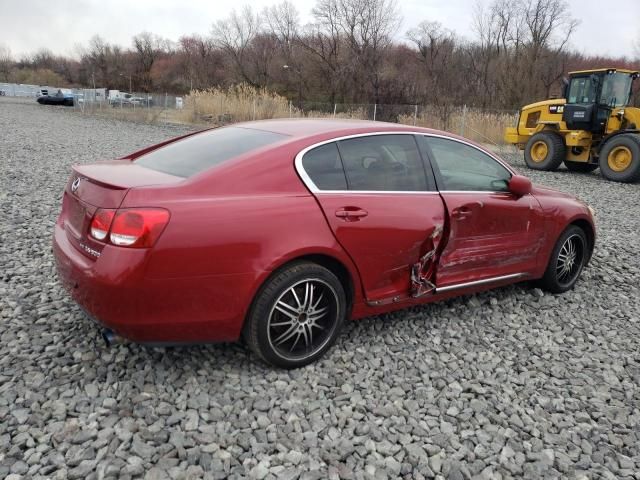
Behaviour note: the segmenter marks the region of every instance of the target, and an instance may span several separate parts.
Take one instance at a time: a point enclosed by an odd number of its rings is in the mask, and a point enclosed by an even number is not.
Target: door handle
[[[453,209],[451,214],[453,218],[460,219],[464,219],[472,215],[474,211],[478,208],[482,208],[484,205],[482,201],[475,201],[468,204],[463,205],[457,208]]]
[[[344,207],[335,211],[335,216],[343,219],[346,221],[356,221],[368,215],[368,213],[366,210],[356,207]]]
[[[468,207],[463,206],[463,207],[456,208],[452,211],[451,216],[457,219],[464,219],[472,215],[472,210]]]

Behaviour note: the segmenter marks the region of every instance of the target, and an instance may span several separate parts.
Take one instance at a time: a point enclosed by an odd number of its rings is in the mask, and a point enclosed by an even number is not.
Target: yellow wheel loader
[[[524,106],[520,111],[517,126],[506,128],[505,141],[523,150],[526,164],[531,169],[553,171],[564,162],[568,170],[576,172],[590,172],[598,168],[603,176],[609,180],[621,182],[634,182],[640,180],[640,108],[629,106],[633,81],[638,78],[640,72],[622,69],[607,68],[601,69],[571,72],[564,90],[564,98],[551,99]]]

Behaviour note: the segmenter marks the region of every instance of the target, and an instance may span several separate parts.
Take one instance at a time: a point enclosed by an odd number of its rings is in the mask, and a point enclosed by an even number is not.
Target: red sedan
[[[344,321],[525,280],[534,280],[553,293],[571,289],[593,252],[595,233],[591,208],[569,195],[533,185],[498,157],[468,140],[438,131],[385,123],[333,120],[274,120],[234,125],[177,138],[118,159],[75,167],[65,190],[53,242],[59,276],[74,299],[103,327],[108,343],[124,338],[140,343],[156,345],[234,341],[243,336],[253,351],[265,361],[286,368],[302,366],[320,357],[335,340]]]

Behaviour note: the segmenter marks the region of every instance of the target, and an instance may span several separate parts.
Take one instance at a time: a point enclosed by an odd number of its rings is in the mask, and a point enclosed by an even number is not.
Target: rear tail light
[[[98,209],[95,214],[91,223],[90,230],[91,236],[97,240],[101,241],[105,240],[107,236],[113,219],[115,214],[115,210]]]
[[[161,234],[169,220],[169,211],[162,209],[143,208],[139,209],[121,209],[117,210],[101,209],[97,210],[91,223],[90,233],[93,238],[100,241],[110,241],[113,245],[135,248],[147,248],[152,246]]]
[[[164,229],[169,219],[169,211],[162,209],[126,209],[117,211],[111,227],[110,240],[114,245],[130,247],[145,248],[153,246],[153,245]]]

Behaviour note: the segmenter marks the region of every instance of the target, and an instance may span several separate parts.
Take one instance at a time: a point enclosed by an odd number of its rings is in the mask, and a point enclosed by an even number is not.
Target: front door
[[[439,258],[437,269],[437,286],[442,287],[515,274],[525,274],[535,269],[537,262],[537,255],[543,243],[543,216],[537,200],[531,195],[520,197],[508,192],[508,182],[511,176],[510,171],[498,161],[474,146],[456,140],[437,137],[420,137],[419,142],[431,160],[440,192],[447,209],[449,222],[446,234],[446,243]]]
[[[433,175],[428,175],[417,148],[415,136],[406,134],[360,136],[326,144],[309,151],[302,158],[303,176],[316,196],[338,241],[353,260],[359,271],[367,300],[371,303],[383,303],[412,294],[412,270],[417,263],[438,245],[445,219],[444,205],[434,186]]]

